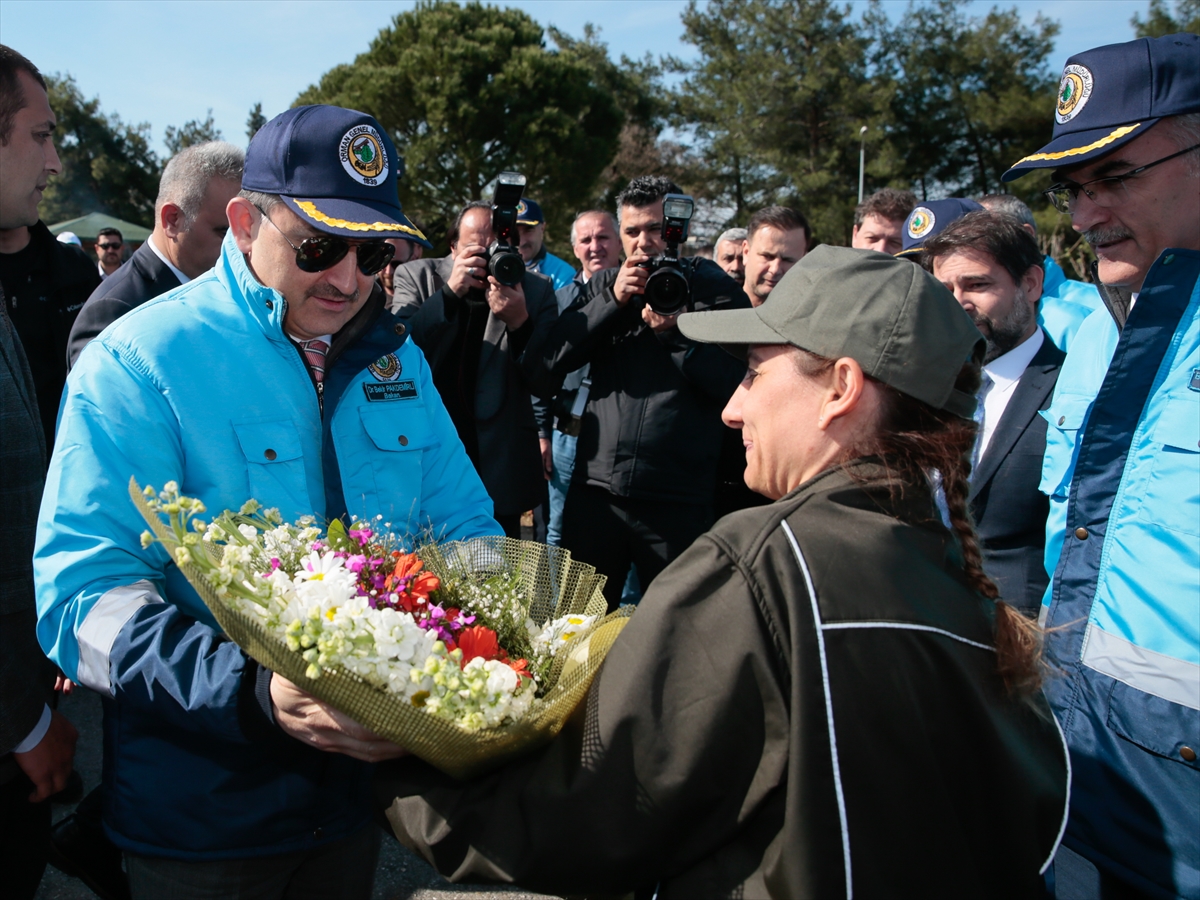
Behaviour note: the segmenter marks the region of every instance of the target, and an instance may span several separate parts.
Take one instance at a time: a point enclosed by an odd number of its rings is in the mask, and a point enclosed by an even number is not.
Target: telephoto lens
[[[511,247],[493,243],[489,251],[489,257],[487,267],[488,273],[501,284],[510,287],[520,284],[526,271],[524,262],[518,251]]]
[[[648,278],[644,292],[645,301],[653,311],[664,317],[674,316],[686,308],[690,299],[690,287],[688,279],[679,269],[669,265],[660,265]]]

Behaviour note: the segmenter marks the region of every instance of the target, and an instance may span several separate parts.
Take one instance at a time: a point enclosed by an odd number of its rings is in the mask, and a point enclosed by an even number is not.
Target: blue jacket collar
[[[279,291],[262,285],[251,271],[242,252],[238,249],[231,230],[226,234],[215,270],[217,276],[232,298],[263,331],[270,339],[282,341],[286,339],[283,328],[287,307],[286,301]]]

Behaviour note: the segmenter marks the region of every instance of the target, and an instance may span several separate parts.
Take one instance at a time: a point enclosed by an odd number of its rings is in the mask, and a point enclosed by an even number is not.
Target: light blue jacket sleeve
[[[160,487],[171,479],[182,482],[183,456],[177,417],[168,397],[135,363],[118,356],[107,346],[96,341],[88,347],[71,374],[60,413],[59,432],[40,511],[34,561],[38,609],[38,638],[45,652],[71,678],[94,690],[148,707],[186,728],[213,730],[228,738],[241,737],[237,716],[238,689],[245,656],[213,628],[184,613],[168,599],[168,570],[175,569],[159,544],[143,549],[139,538],[146,525],[127,494],[129,477]]]

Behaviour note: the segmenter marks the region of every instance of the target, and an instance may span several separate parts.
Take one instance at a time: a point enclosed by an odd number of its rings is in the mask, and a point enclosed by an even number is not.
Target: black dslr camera
[[[526,270],[524,261],[518,250],[519,237],[516,225],[517,206],[521,199],[526,180],[525,176],[514,172],[501,172],[497,179],[492,206],[492,227],[495,238],[487,251],[487,272],[501,284],[512,288],[521,283]]]
[[[663,214],[662,235],[668,247],[661,255],[637,265],[651,272],[645,286],[644,295],[646,302],[654,312],[666,317],[673,316],[690,305],[691,262],[680,257],[679,246],[686,240],[690,220],[694,211],[694,202],[690,196],[678,194],[666,194],[663,200]]]

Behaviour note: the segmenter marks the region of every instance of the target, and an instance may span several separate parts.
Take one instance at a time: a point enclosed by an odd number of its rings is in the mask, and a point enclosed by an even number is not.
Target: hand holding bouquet
[[[428,542],[411,552],[379,522],[332,523],[324,533],[310,516],[291,524],[253,500],[206,523],[200,502],[180,495],[175,483],[141,492],[131,480],[131,494],[153,530],[143,535],[144,546],[160,540],[229,636],[253,658],[374,731],[453,775],[468,776],[553,737],[585,694],[592,677],[623,624],[627,612],[604,617],[603,578],[558,548],[497,537],[443,544]]]

